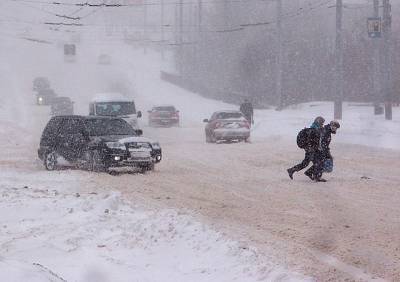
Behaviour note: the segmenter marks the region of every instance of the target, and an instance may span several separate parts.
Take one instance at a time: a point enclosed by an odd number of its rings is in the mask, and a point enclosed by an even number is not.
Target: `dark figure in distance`
[[[240,106],[240,110],[249,122],[250,124],[254,124],[253,114],[253,106],[248,99],[245,99],[243,103]]]
[[[321,134],[325,120],[323,117],[320,116],[315,119],[308,132],[307,144],[305,148],[305,155],[304,160],[300,163],[288,169],[287,170],[290,178],[293,179],[293,174],[296,172],[306,168],[312,161],[313,163],[317,160],[315,158],[319,148]],[[305,174],[314,181],[314,176],[309,172],[311,171],[306,171]]]
[[[329,124],[324,126],[321,133],[320,144],[319,148],[315,155],[315,160],[312,167],[306,171],[307,175],[312,175],[315,180],[321,182],[326,182],[326,180],[321,178],[324,170],[325,161],[330,160],[333,162],[333,158],[330,151],[330,145],[332,137],[331,134],[336,134],[337,129],[341,127],[338,121],[331,121]]]

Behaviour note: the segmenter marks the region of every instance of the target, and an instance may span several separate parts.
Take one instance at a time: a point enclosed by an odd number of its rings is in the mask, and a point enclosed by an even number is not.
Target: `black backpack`
[[[310,142],[310,134],[312,130],[312,128],[305,128],[301,130],[300,131],[297,136],[297,144],[299,148],[304,149],[305,149]]]

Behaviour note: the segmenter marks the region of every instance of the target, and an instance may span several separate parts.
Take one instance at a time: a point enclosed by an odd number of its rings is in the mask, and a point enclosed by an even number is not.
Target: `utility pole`
[[[183,0],[180,0],[179,3],[179,57],[180,55],[179,62],[179,73],[182,79],[183,75],[183,57],[184,59],[183,52]]]
[[[143,0],[143,43],[144,48],[143,50],[145,55],[147,52],[147,4],[146,0]]]
[[[372,39],[376,42],[372,43],[374,44],[373,67],[374,67],[373,74],[373,78],[374,102],[374,114],[377,115],[381,113],[380,103],[381,101],[381,92],[380,81],[381,77],[380,72],[380,64],[381,66],[380,57],[380,52],[381,40],[377,39]],[[378,17],[379,19],[379,0],[373,0],[373,17],[377,19]]]
[[[164,51],[165,53],[165,47],[164,40],[165,42],[164,25],[164,0],[161,0],[161,57],[163,61],[165,58]]]
[[[202,31],[202,19],[203,21],[202,16],[202,0],[198,0],[198,31],[199,39]]]
[[[335,84],[336,91],[334,99],[334,119],[342,119],[342,110],[344,86],[343,79],[343,47],[342,30],[343,8],[343,0],[336,0],[336,50],[335,54],[336,62],[335,73],[336,71],[336,79]]]
[[[276,70],[277,70],[276,75],[276,96],[278,100],[277,106],[277,110],[281,110],[283,108],[282,85],[282,80],[283,64],[282,59],[283,61],[283,55],[282,32],[282,0],[276,0],[276,13],[277,20],[276,18],[277,26],[277,47]]]
[[[383,46],[384,65],[383,74],[384,78],[383,87],[384,91],[385,107],[385,116],[386,120],[392,120],[392,95],[393,91],[392,78],[392,73],[391,50],[392,52],[391,43],[391,23],[392,21],[390,0],[383,0],[383,35],[384,39],[383,43],[384,47]]]

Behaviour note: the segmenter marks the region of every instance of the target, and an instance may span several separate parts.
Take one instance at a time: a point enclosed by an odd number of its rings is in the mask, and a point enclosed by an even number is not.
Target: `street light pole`
[[[164,4],[164,0],[161,0],[161,57],[163,61],[165,58],[164,51],[165,53],[165,47],[164,40],[165,42],[164,25],[164,9],[165,11]]]
[[[343,47],[342,30],[343,8],[343,0],[337,0],[336,3],[336,52],[335,56],[336,60],[336,65],[335,69],[336,75],[336,86],[335,84],[336,91],[334,99],[334,119],[342,119],[342,110],[344,86],[343,79]]]
[[[374,48],[373,53],[374,51],[373,60],[373,79],[374,101],[374,114],[376,115],[381,114],[380,106],[381,100],[381,90],[380,81],[381,77],[380,72],[380,55],[379,50],[380,52],[381,41],[378,39],[374,39]],[[379,18],[379,0],[373,0],[373,15],[375,19]]]
[[[282,30],[282,0],[277,0],[276,5],[276,10],[277,16],[276,14],[277,20],[276,18],[277,26],[277,46],[276,71],[276,96],[278,100],[277,106],[277,110],[281,110],[283,108],[284,100],[283,102],[282,91],[282,80],[283,64],[282,59],[283,61]]]
[[[392,21],[390,0],[383,0],[383,34],[384,38],[383,45],[384,45],[383,49],[384,55],[383,53],[384,59],[384,80],[383,84],[385,103],[385,116],[386,120],[392,120],[392,94],[393,90],[392,79],[392,72],[391,51],[392,51],[391,44],[391,21]]]

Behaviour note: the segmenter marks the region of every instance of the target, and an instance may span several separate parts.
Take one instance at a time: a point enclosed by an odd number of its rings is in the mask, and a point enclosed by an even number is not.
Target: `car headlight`
[[[41,97],[39,97],[38,100],[41,101],[44,99]]]
[[[126,150],[125,144],[118,142],[106,142],[106,146],[111,149],[115,149]]]

